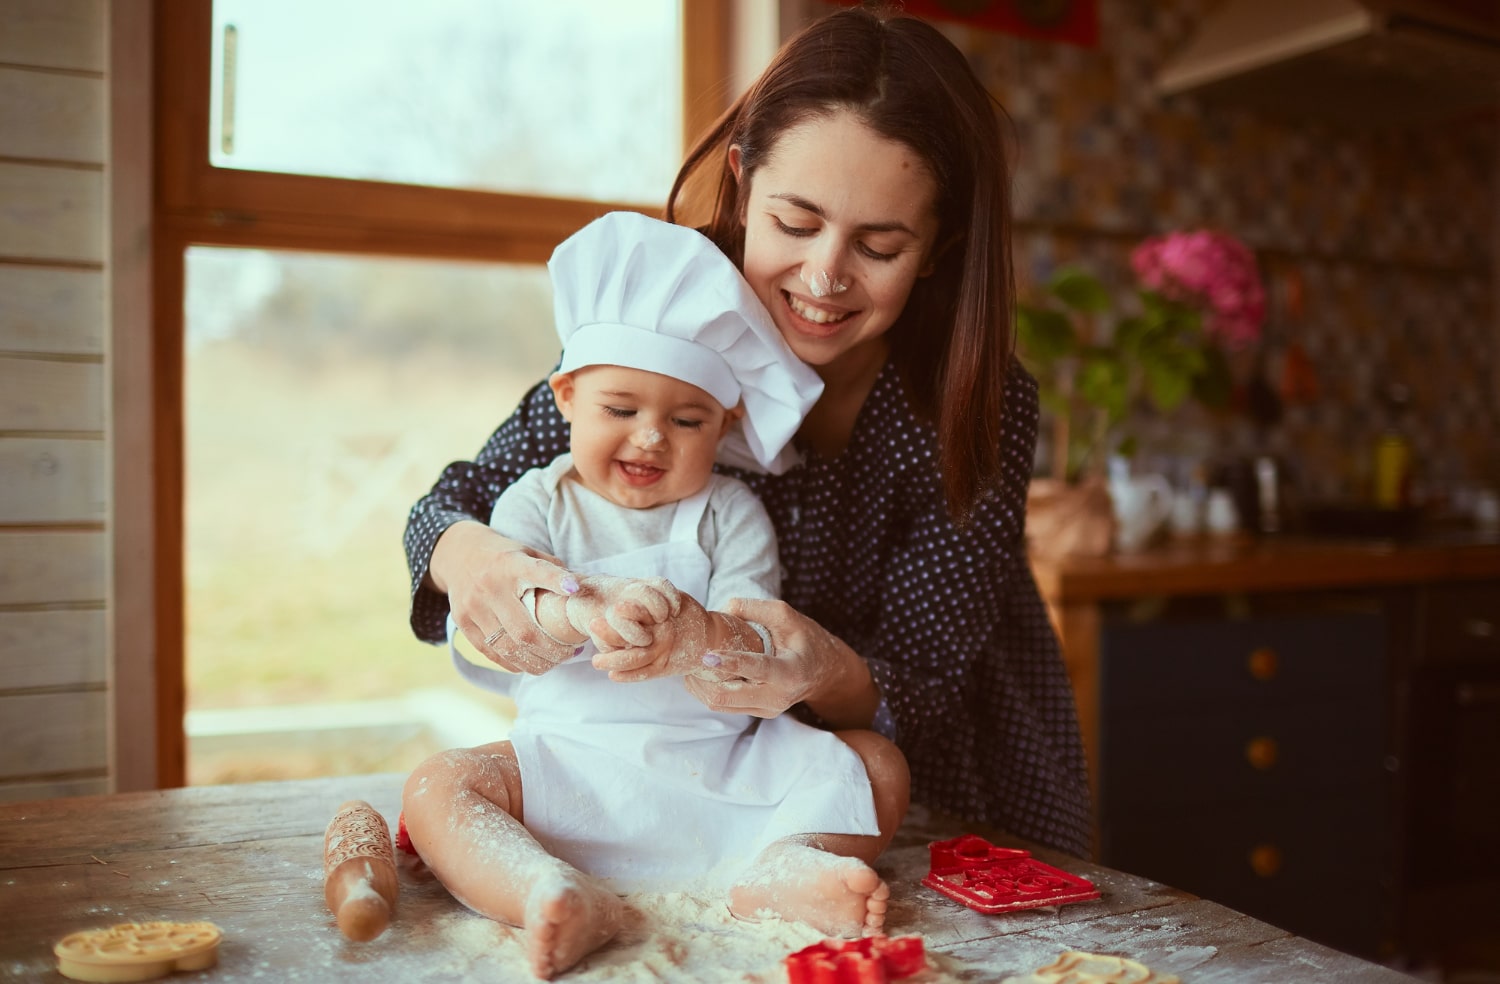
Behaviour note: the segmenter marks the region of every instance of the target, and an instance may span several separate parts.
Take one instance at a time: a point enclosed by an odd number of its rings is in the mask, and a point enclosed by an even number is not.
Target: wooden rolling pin
[[[361,942],[374,939],[386,929],[395,910],[399,885],[394,861],[391,837],[385,820],[370,804],[361,800],[352,800],[342,804],[326,828],[324,845],[325,901],[336,917],[339,928],[348,939]]]

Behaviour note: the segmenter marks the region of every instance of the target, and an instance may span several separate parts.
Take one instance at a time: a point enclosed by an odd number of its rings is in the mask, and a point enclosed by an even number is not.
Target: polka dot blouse
[[[1026,560],[1023,537],[1025,496],[1032,469],[1038,421],[1036,382],[1016,363],[1009,376],[1003,488],[982,502],[966,530],[957,530],[948,520],[936,465],[936,434],[908,408],[897,370],[888,362],[860,413],[851,442],[842,454],[830,460],[805,451],[805,463],[778,477],[732,471],[758,492],[775,523],[784,570],[783,595],[788,603],[838,636],[866,659],[894,721],[895,736],[911,767],[914,801],[1082,856],[1090,851],[1090,810],[1086,771],[1071,690],[1055,638]],[[464,518],[486,519],[499,492],[525,470],[545,463],[567,448],[568,429],[545,385],[538,385],[488,441],[476,461],[452,463],[410,514],[405,543],[413,580],[412,627],[422,640],[442,641],[448,599],[421,585],[435,541],[449,525]]]

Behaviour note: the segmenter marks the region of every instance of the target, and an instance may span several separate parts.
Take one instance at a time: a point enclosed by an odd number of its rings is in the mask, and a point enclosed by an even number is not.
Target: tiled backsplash
[[[1242,415],[1213,420],[1199,413],[1192,428],[1142,422],[1147,454],[1207,457],[1270,451],[1286,457],[1309,498],[1359,498],[1368,487],[1371,451],[1392,416],[1380,394],[1393,383],[1410,387],[1409,409],[1396,421],[1412,441],[1418,488],[1440,494],[1481,484],[1500,485],[1500,399],[1493,393],[1500,351],[1492,284],[1500,153],[1496,117],[1484,114],[1390,130],[1292,122],[1194,97],[1159,98],[1151,86],[1156,69],[1184,43],[1214,0],[1100,0],[1101,41],[1096,49],[1040,43],[943,24],[965,50],[1013,120],[1018,144],[1016,270],[1023,294],[1062,264],[1080,263],[1123,290],[1130,283],[1128,252],[1144,236],[1201,225],[1235,233],[1256,251],[1267,280],[1269,312],[1263,343],[1274,376],[1289,342],[1299,341],[1318,375],[1317,397],[1288,406],[1280,422],[1262,434]],[[1287,303],[1299,280],[1303,303]]]

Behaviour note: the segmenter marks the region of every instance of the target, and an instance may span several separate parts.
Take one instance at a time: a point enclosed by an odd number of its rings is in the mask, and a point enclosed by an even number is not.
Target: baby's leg
[[[811,834],[785,838],[767,847],[730,891],[730,911],[742,918],[753,919],[764,910],[788,920],[807,922],[825,934],[849,937],[874,934],[883,931],[890,889],[871,866],[890,842],[905,815],[909,802],[909,772],[903,755],[890,741],[870,731],[840,732],[839,736],[861,756],[872,784],[879,835]]]
[[[491,919],[524,928],[528,955],[534,975],[545,979],[560,973],[613,937],[619,928],[623,907],[618,897],[592,878],[549,855],[522,825],[523,803],[519,769],[510,742],[500,742],[472,749],[458,749],[436,754],[419,765],[404,786],[403,807],[408,833],[424,862],[458,901]]]

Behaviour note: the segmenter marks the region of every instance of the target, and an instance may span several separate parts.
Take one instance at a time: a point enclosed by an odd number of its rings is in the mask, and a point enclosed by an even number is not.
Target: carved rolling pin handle
[[[352,800],[341,805],[326,829],[324,847],[325,901],[336,917],[341,932],[350,940],[367,941],[379,936],[387,927],[396,907],[398,883],[389,829],[383,817],[366,801]]]

